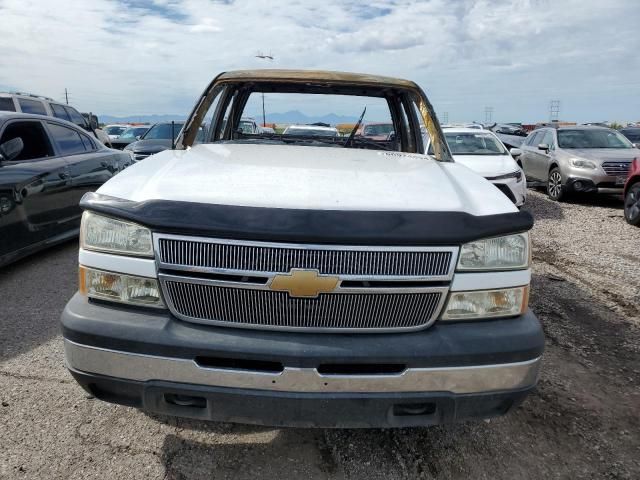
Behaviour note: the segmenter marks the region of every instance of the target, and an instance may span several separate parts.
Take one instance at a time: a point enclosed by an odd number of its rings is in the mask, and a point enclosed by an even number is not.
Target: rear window
[[[41,101],[19,98],[18,102],[23,113],[36,114],[43,115],[47,115],[47,113],[43,103]]]
[[[13,99],[9,97],[0,97],[0,111],[15,111],[15,107],[13,101]]]

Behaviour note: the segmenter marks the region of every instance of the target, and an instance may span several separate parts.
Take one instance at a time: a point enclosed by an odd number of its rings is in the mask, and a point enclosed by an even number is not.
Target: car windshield
[[[109,135],[119,135],[123,133],[127,128],[128,127],[122,126],[110,126],[105,128],[105,132]]]
[[[368,138],[354,133],[360,131],[363,123],[378,127],[385,131],[393,131],[393,122],[387,98],[383,97],[345,94],[290,92],[264,92],[264,111],[262,92],[254,91],[244,100],[239,100],[236,104],[232,98],[224,108],[213,103],[204,118],[204,123],[214,127],[206,130],[206,142],[222,141],[233,143],[258,143],[266,145],[300,145],[317,147],[356,148],[387,150],[398,150],[404,145],[399,140],[387,138],[387,134]],[[261,124],[274,126],[272,131],[255,124],[257,118]],[[228,128],[229,118],[236,118],[233,128]],[[241,111],[234,110],[241,104]],[[349,137],[354,132],[353,138]]]
[[[623,149],[633,148],[631,142],[622,135],[614,130],[604,129],[596,129],[592,130],[584,129],[574,130],[558,130],[558,147],[564,149],[596,149],[600,148]]]
[[[130,128],[126,130],[121,134],[119,138],[124,138],[122,139],[131,138],[135,138],[135,137],[143,135],[148,129],[148,127],[138,127],[136,128]]]
[[[445,132],[445,138],[453,155],[504,155],[508,153],[499,140],[493,134],[480,132],[475,133]],[[430,147],[430,154],[432,154]]]
[[[320,129],[299,127],[288,127],[283,133],[283,135],[309,136],[312,137],[337,137],[337,131],[332,129]]]
[[[178,134],[183,127],[184,123],[174,123],[173,126],[174,130],[172,135],[172,123],[155,124],[144,136],[144,140],[154,139],[158,139],[171,140],[172,138],[176,138]]]
[[[380,124],[366,125],[363,130],[363,135],[379,136],[380,135],[387,135],[394,130],[393,123],[387,124]]]

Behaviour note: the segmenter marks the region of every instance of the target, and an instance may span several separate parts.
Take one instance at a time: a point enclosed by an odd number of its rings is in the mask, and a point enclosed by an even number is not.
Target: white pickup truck
[[[130,167],[81,200],[85,210],[81,231],[79,289],[62,314],[66,364],[77,381],[97,398],[168,415],[246,423],[324,427],[396,427],[429,425],[504,414],[523,400],[536,385],[545,338],[537,318],[528,310],[531,218],[485,179],[453,161],[435,114],[423,91],[414,82],[378,76],[320,71],[257,70],[220,73],[203,92],[176,141],[176,148],[158,153]],[[367,105],[380,122],[384,108],[396,132],[389,139],[376,140],[356,135],[366,109],[347,138],[248,133],[237,127],[249,101],[262,94],[329,104],[337,98],[340,104]],[[434,154],[425,156],[420,126],[428,130]],[[193,145],[200,126],[208,126],[205,142]]]

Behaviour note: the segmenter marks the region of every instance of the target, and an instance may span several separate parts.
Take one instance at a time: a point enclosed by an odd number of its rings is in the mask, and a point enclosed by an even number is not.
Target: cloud
[[[640,88],[640,60],[637,55],[637,4],[635,0],[562,0],[467,0],[447,1],[373,0],[365,4],[356,0],[289,0],[285,6],[271,1],[233,2],[202,0],[79,0],[1,0],[0,9],[2,22],[0,84],[59,98],[67,87],[73,103],[81,109],[117,115],[188,112],[199,93],[217,72],[239,68],[314,68],[369,72],[414,79],[424,87],[440,114],[446,111],[450,120],[483,120],[485,106],[494,106],[494,119],[535,121],[547,118],[549,99],[562,99],[561,117],[580,120],[601,119],[635,119],[640,109],[640,98],[632,93]],[[272,62],[254,58],[258,52],[270,52],[276,57]]]

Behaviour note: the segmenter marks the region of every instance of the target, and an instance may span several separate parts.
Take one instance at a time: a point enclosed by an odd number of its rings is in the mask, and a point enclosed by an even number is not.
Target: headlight
[[[490,177],[485,177],[488,181],[500,180],[504,179],[515,178],[517,182],[521,182],[523,177],[521,169],[516,171],[502,175]]]
[[[150,257],[154,256],[151,231],[143,226],[85,211],[82,218],[80,239],[81,247],[88,250],[94,250],[127,255]]]
[[[593,162],[591,161],[578,158],[573,158],[569,160],[573,166],[578,168],[591,169],[596,169],[597,165]]]
[[[80,265],[79,274],[79,292],[91,298],[149,307],[164,308],[157,279],[134,276],[92,269]]]
[[[459,320],[482,319],[516,316],[522,314],[526,311],[528,303],[528,286],[505,289],[480,291],[451,292],[447,305],[441,318],[443,320]]]
[[[530,262],[530,258],[529,237],[528,233],[522,233],[507,236],[484,239],[468,243],[462,246],[457,268],[459,271],[472,270],[501,270],[524,269],[528,267]]]

